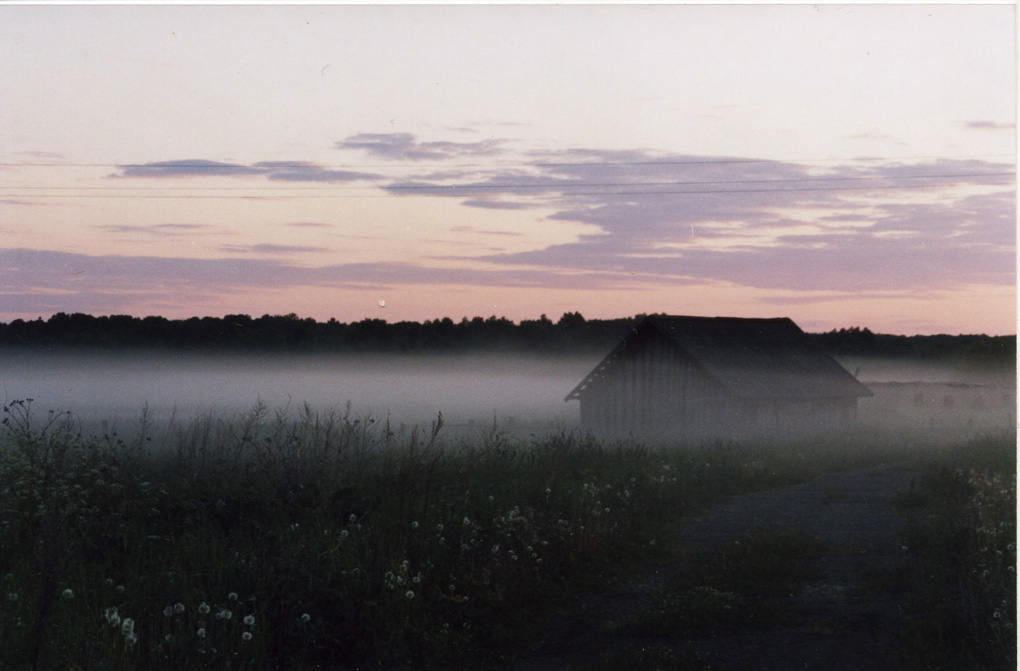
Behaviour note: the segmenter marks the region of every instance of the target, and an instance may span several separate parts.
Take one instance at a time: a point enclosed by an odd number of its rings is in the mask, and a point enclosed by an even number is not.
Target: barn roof
[[[652,316],[645,319],[570,392],[565,400],[578,399],[589,386],[599,383],[639,334],[651,329],[663,336],[665,340],[692,359],[731,396],[748,399],[777,399],[794,400],[870,396],[870,392],[817,345],[789,318],[759,319],[719,317]]]

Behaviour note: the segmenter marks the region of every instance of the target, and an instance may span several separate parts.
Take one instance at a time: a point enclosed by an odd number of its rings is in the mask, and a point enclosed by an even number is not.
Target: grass
[[[384,423],[340,409],[323,413],[308,409],[272,412],[260,405],[241,415],[155,425],[143,412],[132,435],[84,435],[74,417],[49,413],[39,416],[27,400],[6,406],[0,443],[0,669],[55,669],[477,668],[501,663],[538,639],[547,619],[580,587],[605,582],[661,551],[655,543],[684,516],[729,495],[799,482],[826,470],[866,465],[914,454],[913,448],[880,441],[751,445],[724,443],[667,448],[623,442],[606,443],[573,431],[518,440],[493,427],[473,437],[447,441],[440,415],[433,424],[399,435]],[[778,589],[802,577],[786,552],[814,552],[810,539],[762,536],[726,554],[725,576],[706,560],[701,572],[674,586],[659,623],[647,622],[647,630],[716,618],[724,625],[733,606],[755,613],[751,590]],[[697,668],[698,662],[661,650],[647,652],[668,668]]]
[[[899,571],[912,600],[912,624],[902,633],[904,658],[911,669],[1016,669],[1016,435],[983,436],[931,456],[920,485],[901,497],[898,503],[912,516],[903,538],[909,556]]]

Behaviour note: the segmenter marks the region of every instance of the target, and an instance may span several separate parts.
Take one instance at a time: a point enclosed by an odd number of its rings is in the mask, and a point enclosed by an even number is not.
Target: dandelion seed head
[[[207,603],[203,602],[198,606],[198,610],[200,614],[208,614],[210,611],[210,607]]]
[[[196,633],[197,637],[203,640],[206,636],[206,632],[205,628],[199,628]]]
[[[415,596],[415,593],[411,590],[409,590],[405,592],[405,596],[408,600],[412,600]]]
[[[255,619],[253,615],[248,615],[243,618],[243,623],[248,626],[253,626],[255,622]]]
[[[309,614],[307,613],[303,613],[300,618],[301,622],[306,623],[308,623],[311,619]]]
[[[252,633],[247,631],[242,634],[242,641],[251,641],[252,639]]]
[[[236,592],[232,592],[228,594],[228,600],[233,601],[237,601],[238,599],[238,595]]]
[[[65,600],[72,600],[74,597],[74,591],[70,588],[63,590],[61,597]]]

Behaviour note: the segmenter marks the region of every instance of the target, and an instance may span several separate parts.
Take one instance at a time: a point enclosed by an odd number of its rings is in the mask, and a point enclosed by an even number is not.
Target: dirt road
[[[897,656],[895,637],[907,618],[904,594],[896,589],[896,569],[904,555],[898,537],[902,517],[892,501],[898,492],[907,491],[918,473],[887,465],[878,467],[828,474],[801,485],[736,497],[685,523],[669,543],[680,551],[658,564],[645,566],[623,584],[586,593],[539,647],[512,666],[513,671],[631,668],[746,670],[890,671],[904,666]],[[740,583],[740,575],[726,577],[728,571],[753,578]],[[769,576],[755,584],[756,575]]]

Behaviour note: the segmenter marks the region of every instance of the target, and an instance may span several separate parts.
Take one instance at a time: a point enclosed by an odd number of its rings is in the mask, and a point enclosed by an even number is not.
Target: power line
[[[165,186],[118,186],[114,187],[98,186],[0,186],[0,189],[66,191],[251,191],[271,192],[330,190],[362,190],[379,188],[391,191],[482,189],[506,190],[525,189],[542,189],[555,190],[581,188],[601,188],[741,184],[778,184],[797,183],[883,181],[927,179],[953,179],[991,177],[1013,177],[1015,172],[950,173],[889,176],[874,175],[846,177],[822,177],[767,179],[716,180],[678,180],[647,182],[561,182],[526,184],[397,184],[382,186],[363,186],[341,185],[285,187],[272,186],[228,187],[203,186],[199,187]]]
[[[635,196],[757,193],[761,195],[794,192],[824,192],[945,188],[952,186],[1008,186],[1004,183],[939,183],[933,184],[866,185],[851,186],[796,187],[773,189],[699,189],[636,191],[619,190],[605,191],[575,192],[559,195],[580,196]],[[367,195],[349,194],[275,195],[271,193],[261,196],[235,195],[131,194],[27,194],[14,192],[0,196],[5,198],[96,199],[181,199],[194,200],[259,198],[280,200],[289,199],[358,199],[391,198],[393,194],[377,194]],[[461,198],[470,197],[494,197],[505,195],[491,186],[495,193],[421,193],[417,197]],[[606,188],[632,187],[637,185],[613,185]],[[995,176],[1013,176],[1013,173],[1003,173]],[[424,189],[437,187],[420,187]]]
[[[454,168],[563,167],[661,166],[686,165],[777,163],[795,164],[816,163],[937,160],[954,160],[1000,158],[1008,158],[1015,162],[1015,154],[997,153],[948,156],[927,155],[915,156],[875,156],[808,158],[736,158],[672,159],[633,161],[546,161],[479,163],[453,163],[446,161],[393,161],[382,163],[359,163],[325,164],[302,162],[257,162],[253,164],[242,164],[226,162],[205,162],[161,161],[146,163],[14,162],[0,162],[0,167],[43,168],[55,167],[68,168],[99,168],[155,170],[168,169],[215,170],[219,171],[242,170],[260,170],[264,171],[306,169],[340,170],[353,168],[398,169],[437,167]]]

